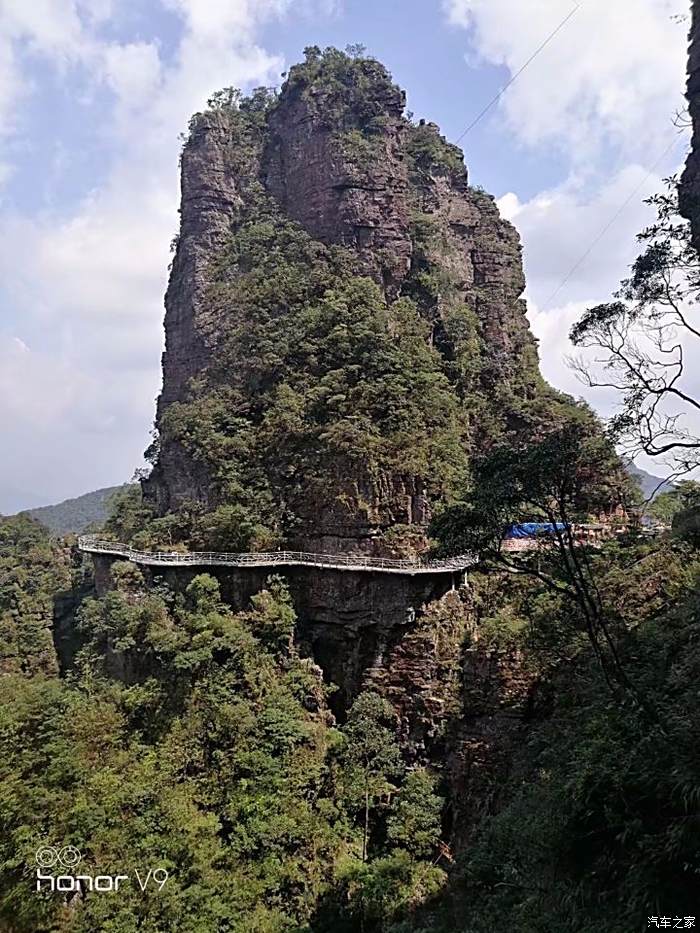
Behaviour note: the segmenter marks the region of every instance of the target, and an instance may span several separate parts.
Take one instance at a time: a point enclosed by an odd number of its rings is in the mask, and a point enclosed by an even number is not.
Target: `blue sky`
[[[385,63],[408,93],[409,110],[438,124],[453,141],[576,5],[565,0],[195,0],[0,0],[0,378],[0,431],[4,453],[0,467],[0,512],[37,505],[129,479],[147,443],[160,381],[163,303],[171,240],[177,229],[179,135],[191,114],[219,87],[281,84],[281,72],[301,57],[303,46],[360,43]],[[567,329],[588,303],[607,298],[635,254],[634,235],[647,218],[641,200],[682,163],[686,145],[671,123],[683,100],[686,24],[673,21],[687,6],[678,0],[587,0],[463,142],[472,181],[493,193],[524,239],[531,323],[541,341],[543,372],[557,385],[576,394],[584,393],[565,363]],[[630,195],[630,204],[552,300],[548,299]],[[613,400],[593,394],[589,399],[605,414]]]

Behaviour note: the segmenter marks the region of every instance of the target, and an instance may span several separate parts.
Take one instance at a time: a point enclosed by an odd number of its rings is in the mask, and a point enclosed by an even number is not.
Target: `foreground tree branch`
[[[617,642],[626,633],[625,622],[604,604],[587,547],[573,535],[573,524],[613,512],[619,506],[630,502],[634,490],[610,439],[603,434],[586,408],[581,405],[568,423],[525,445],[503,445],[475,464],[473,489],[464,503],[447,510],[435,521],[433,531],[446,554],[475,549],[487,561],[506,570],[538,579],[551,591],[570,600],[572,625],[585,633],[612,693],[634,691],[621,662]],[[544,545],[523,557],[504,550],[503,539],[507,526],[522,521],[541,521],[552,525],[552,534]]]
[[[700,326],[697,322],[697,304],[700,293],[700,261],[691,241],[690,225],[678,213],[678,180],[671,177],[666,193],[654,196],[646,202],[656,207],[658,219],[637,237],[645,248],[633,265],[631,276],[623,281],[614,301],[590,308],[573,328],[570,335],[575,346],[594,353],[594,357],[579,355],[571,363],[584,384],[593,388],[613,388],[621,393],[620,411],[612,420],[612,428],[627,454],[633,457],[640,453],[661,459],[678,475],[684,475],[700,465],[700,439],[695,426],[700,419],[700,399],[690,381],[687,359],[700,349]]]

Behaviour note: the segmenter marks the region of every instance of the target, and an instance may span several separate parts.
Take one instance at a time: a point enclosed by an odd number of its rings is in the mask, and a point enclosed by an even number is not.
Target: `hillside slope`
[[[71,533],[80,534],[91,526],[103,524],[108,517],[110,502],[115,494],[126,488],[128,483],[121,486],[107,487],[55,504],[28,510],[24,513],[31,516],[56,535],[62,535]]]

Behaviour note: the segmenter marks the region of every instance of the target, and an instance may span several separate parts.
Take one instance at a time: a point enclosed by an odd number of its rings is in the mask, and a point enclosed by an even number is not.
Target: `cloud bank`
[[[444,9],[451,24],[468,29],[471,55],[486,63],[505,67],[512,76],[573,9],[573,16],[502,98],[500,110],[513,134],[525,145],[557,145],[579,166],[616,148],[619,156],[632,158],[647,157],[650,150],[669,139],[672,111],[683,106],[686,29],[675,17],[688,11],[684,0],[591,0],[580,2],[560,0],[445,0]]]
[[[13,139],[21,138],[23,110],[34,96],[48,93],[47,83],[85,89],[85,101],[76,96],[75,106],[97,121],[94,132],[108,158],[100,183],[73,203],[27,211],[5,211],[0,223],[3,245],[0,266],[4,308],[0,333],[0,433],[6,453],[0,465],[0,511],[11,511],[127,479],[141,462],[160,378],[158,363],[162,340],[162,302],[169,260],[168,245],[178,225],[177,139],[191,114],[220,86],[277,83],[283,63],[256,43],[256,34],[264,20],[287,13],[292,0],[162,0],[163,13],[175,19],[176,39],[168,50],[156,41],[118,41],[110,37],[126,5],[90,0],[0,0],[0,166],[0,181],[12,177]]]
[[[684,0],[594,0],[577,3],[566,0],[443,0],[443,11],[452,27],[465,30],[465,63],[503,67],[503,87],[574,9],[574,13],[500,99],[490,118],[506,128],[514,146],[547,153],[555,150],[566,169],[564,181],[523,201],[514,190],[503,194],[498,201],[502,213],[514,222],[523,239],[531,325],[540,342],[543,375],[555,385],[577,396],[584,395],[603,415],[612,413],[616,400],[612,393],[584,389],[566,363],[572,351],[567,332],[588,306],[608,300],[639,251],[635,236],[653,216],[642,200],[663,187],[663,177],[678,170],[685,158],[685,137],[674,124],[675,114],[684,107],[687,25],[679,16],[688,12]]]

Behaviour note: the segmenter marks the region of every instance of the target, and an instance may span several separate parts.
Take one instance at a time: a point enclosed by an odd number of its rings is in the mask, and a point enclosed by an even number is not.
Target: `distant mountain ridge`
[[[628,473],[639,482],[645,499],[655,498],[662,493],[667,492],[673,488],[674,484],[661,477],[651,474],[633,463],[629,463],[627,466]]]
[[[124,485],[102,488],[56,504],[26,510],[21,514],[29,514],[53,533],[58,535],[83,533],[90,525],[103,523],[108,516],[109,505],[114,494],[127,487],[129,483]]]
[[[22,514],[29,514],[56,535],[83,533],[89,526],[103,523],[108,517],[110,501],[114,494],[132,484],[123,484],[120,486],[106,487],[51,505],[24,510]],[[643,495],[647,499],[673,488],[673,484],[640,468],[631,462],[627,467],[629,474],[639,481]]]

